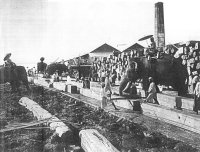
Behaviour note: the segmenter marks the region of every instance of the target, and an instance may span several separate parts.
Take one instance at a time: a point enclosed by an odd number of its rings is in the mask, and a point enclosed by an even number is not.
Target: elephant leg
[[[23,83],[26,87],[27,91],[30,92],[30,87],[28,83],[28,80],[24,80],[26,81],[23,81]]]

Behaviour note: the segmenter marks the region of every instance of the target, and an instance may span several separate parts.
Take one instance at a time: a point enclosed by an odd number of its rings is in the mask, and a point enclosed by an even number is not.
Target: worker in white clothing
[[[158,104],[157,97],[157,96],[156,92],[157,94],[156,85],[152,77],[149,77],[149,84],[150,82],[148,90],[148,95],[145,101],[151,103],[153,103]]]
[[[111,101],[111,96],[112,92],[110,79],[109,75],[110,77],[110,74],[107,70],[106,72],[105,85],[105,89],[104,87],[105,91],[105,92],[107,95],[108,103],[110,100],[113,106],[114,106],[115,110],[119,110],[114,103],[112,99]]]

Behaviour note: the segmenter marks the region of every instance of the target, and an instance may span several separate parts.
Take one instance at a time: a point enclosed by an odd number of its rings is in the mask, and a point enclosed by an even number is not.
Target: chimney
[[[165,36],[164,21],[164,12],[163,3],[161,2],[157,2],[159,3],[155,3],[155,29],[154,33],[155,31],[154,37],[156,44],[157,47],[160,48],[165,46]]]

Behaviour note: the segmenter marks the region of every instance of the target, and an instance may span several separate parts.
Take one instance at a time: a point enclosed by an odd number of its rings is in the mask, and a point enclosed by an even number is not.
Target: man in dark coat
[[[44,61],[44,57],[41,57],[40,60],[42,62],[37,63],[37,72],[40,73],[44,74],[46,70],[47,64],[42,61]]]

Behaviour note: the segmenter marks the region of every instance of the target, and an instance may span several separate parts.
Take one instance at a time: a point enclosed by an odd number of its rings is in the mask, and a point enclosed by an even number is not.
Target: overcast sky
[[[101,45],[107,43],[120,50],[121,50],[126,48],[139,41],[137,40],[145,35],[154,34],[154,4],[159,1],[151,0],[0,0],[0,48],[1,52],[0,57],[0,64],[3,64],[3,58],[6,53],[11,52],[12,54],[11,59],[19,65],[33,65],[37,63],[42,55],[47,63],[53,62],[57,59],[59,60],[71,58],[90,52]],[[173,43],[190,40],[200,40],[200,21],[199,17],[200,13],[199,4],[198,0],[163,0],[164,6],[165,27],[166,43]],[[145,46],[145,42],[140,43]]]

